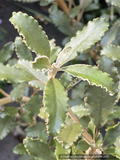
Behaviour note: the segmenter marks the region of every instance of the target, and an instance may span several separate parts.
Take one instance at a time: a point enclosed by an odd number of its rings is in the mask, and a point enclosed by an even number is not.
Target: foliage
[[[9,131],[19,126],[25,126],[25,132],[26,136],[21,144],[15,147],[12,151],[16,154],[21,154],[22,156],[19,160],[24,160],[28,159],[35,160],[61,159],[61,156],[67,154],[68,158],[72,155],[82,154],[84,157],[85,154],[92,155],[92,159],[96,159],[95,155],[102,157],[102,154],[109,154],[115,158],[120,159],[119,136],[120,138],[120,123],[111,126],[107,126],[105,137],[102,136],[100,132],[101,128],[106,124],[108,125],[114,122],[113,119],[120,116],[119,107],[117,103],[120,97],[119,84],[119,46],[111,45],[116,34],[112,36],[112,40],[105,43],[108,45],[102,48],[105,39],[109,39],[111,32],[116,25],[116,23],[112,26],[113,28],[108,30],[109,24],[102,18],[98,18],[88,22],[88,23],[83,29],[76,32],[75,27],[81,26],[78,23],[69,29],[73,31],[69,38],[72,37],[62,50],[59,46],[56,46],[54,40],[49,40],[42,28],[34,18],[22,12],[14,12],[10,20],[10,21],[18,31],[18,32],[21,37],[16,37],[14,42],[10,42],[4,46],[0,53],[2,57],[0,64],[0,80],[3,81],[4,79],[9,83],[13,84],[14,87],[9,96],[1,88],[0,92],[6,97],[0,99],[0,105],[4,106],[0,112],[0,139],[3,139],[7,135]],[[96,47],[96,56],[93,60],[96,60],[95,66],[83,64],[74,64],[69,61],[77,59],[80,56],[92,51]],[[59,16],[68,19],[65,24],[69,27],[72,22],[72,18],[78,14],[78,8],[71,8],[70,17],[73,17],[69,20],[68,16],[65,17],[62,10],[59,13],[57,6],[54,5],[55,9]],[[90,10],[93,6],[96,7],[97,3],[90,1],[81,0],[80,5],[84,11]],[[4,105],[13,101],[17,101],[21,106],[17,108],[11,107],[5,107]],[[10,65],[9,61],[14,51],[15,50],[17,57],[15,64]],[[26,93],[30,85],[33,89],[33,93],[29,98]],[[52,2],[52,1],[45,0],[47,1],[40,1],[43,6]],[[62,32],[64,27],[61,22],[59,27]],[[71,88],[71,98],[68,98],[68,93]],[[54,23],[58,22],[58,18],[54,17]],[[39,122],[39,117],[45,121],[43,122]],[[35,57],[34,59],[31,52],[35,52]],[[43,94],[39,95],[38,91],[42,91]],[[101,44],[101,48],[96,45]],[[108,38],[102,38],[104,35]],[[117,1],[113,4],[117,5]]]

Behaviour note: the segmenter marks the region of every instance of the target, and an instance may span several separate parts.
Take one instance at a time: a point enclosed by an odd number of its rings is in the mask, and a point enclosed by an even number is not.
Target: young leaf
[[[14,26],[14,27],[18,29],[19,34],[23,36],[23,41],[27,44],[30,49],[38,54],[48,56],[46,57],[50,58],[50,48],[48,38],[45,33],[42,29],[42,27],[38,25],[38,22],[32,17],[27,15],[27,14],[21,12],[15,13],[17,12],[13,12],[13,14],[11,18],[10,17],[10,21]]]
[[[18,58],[27,60],[32,61],[33,59],[31,51],[30,51],[24,42],[23,42],[21,37],[16,37],[15,42],[15,50],[18,57]]]
[[[18,159],[21,160],[35,160],[34,156],[32,156],[27,154],[22,156]]]
[[[44,56],[40,57],[37,57],[34,62],[31,63],[34,70],[35,69],[36,70],[49,69],[51,68],[51,65],[48,58]]]
[[[31,137],[36,138],[34,137],[39,137],[41,141],[42,139],[43,142],[47,142],[47,140],[48,136],[47,136],[45,124],[41,122],[38,123],[32,126],[26,128],[25,131],[27,137]]]
[[[68,104],[67,102],[68,102],[67,94],[64,89],[64,88],[61,84],[57,79],[51,78],[48,82],[45,89],[44,93],[44,97],[43,101],[48,118],[47,121],[47,129],[49,134],[51,134],[55,135],[60,132],[61,128],[63,127],[66,116]]]
[[[81,136],[82,132],[83,132],[82,127],[80,124],[76,123],[77,124],[72,124],[63,129],[62,130],[58,136],[55,138],[57,139],[59,143],[63,143],[63,145],[65,148],[66,149],[70,148],[73,144],[73,142],[77,141],[77,139]]]
[[[28,84],[24,82],[25,83],[18,84],[18,86],[13,89],[10,94],[11,97],[13,101],[15,101],[21,98],[22,98],[23,95],[26,89]]]
[[[81,79],[86,80],[91,84],[89,85],[93,85],[100,86],[109,90],[109,91],[113,91],[113,84],[112,80],[107,73],[104,73],[100,71],[97,67],[93,67],[89,65],[79,64],[75,64],[77,65],[73,65],[66,67],[61,68],[66,71],[76,77],[83,78]]]
[[[114,64],[113,60],[110,59],[104,55],[102,56],[101,57],[97,62],[99,66],[98,66],[101,71],[104,72],[108,73],[113,80],[114,84],[113,87],[115,95],[116,97],[118,94],[118,89],[119,81],[119,77],[117,69],[114,65]],[[116,98],[117,100],[117,97]]]
[[[14,118],[9,116],[5,116],[5,118],[0,118],[0,139],[2,139],[8,134],[11,129],[12,126],[14,122]]]
[[[110,5],[113,5],[119,7],[120,7],[120,1],[118,0],[107,0],[105,1],[112,4]]]
[[[71,24],[70,23],[69,19],[63,11],[59,10],[57,5],[52,5],[50,9],[49,10],[50,16],[53,21],[54,24],[60,31],[66,35],[70,36],[70,37],[74,35],[73,33],[73,29]]]
[[[62,147],[62,144],[57,142],[58,141],[55,141],[56,145],[56,148],[55,153],[57,157],[57,160],[58,160],[62,159],[59,157],[62,155],[69,155],[70,153],[70,149],[66,149]],[[64,160],[67,160],[63,158],[61,158]]]
[[[81,31],[78,31],[76,35],[76,37],[71,38],[71,41],[66,44],[64,50],[64,51],[62,51],[58,57],[57,62],[60,66],[69,61],[75,58],[80,54],[84,52],[86,50],[90,48],[91,48],[91,46],[95,44],[95,42],[99,41],[102,37],[107,29],[108,29],[108,25],[105,21],[104,19],[94,19],[91,23],[91,20],[86,27],[83,27],[85,28]],[[66,56],[66,51],[65,53],[63,52],[68,48],[70,47],[72,48],[70,52],[70,49]]]
[[[46,83],[48,78],[47,79],[47,75],[45,75],[45,73],[40,71],[36,71],[31,67],[31,63],[28,61],[23,60],[19,60],[17,64],[16,63],[16,67],[20,68],[20,69],[24,70],[29,73],[31,74],[36,78],[33,80],[38,80],[40,82],[44,84]]]
[[[52,160],[56,160],[54,153],[51,151],[48,145],[44,143],[39,140],[35,139],[31,139],[25,138],[23,141],[24,145],[26,149],[29,154],[34,156],[36,158],[34,159],[40,160],[45,159],[43,160],[48,160],[48,159]]]
[[[118,27],[120,26],[120,22],[118,19],[118,21],[114,23],[112,27],[107,31],[105,35],[102,39],[100,44],[101,44],[102,47],[106,47],[106,46],[111,44],[116,37],[118,32]]]
[[[33,114],[31,115],[37,116],[39,114],[39,110],[42,106],[42,96],[41,95],[37,95],[33,97],[23,106],[23,108],[24,110],[29,111]]]
[[[120,159],[120,149],[118,148],[111,147],[107,149],[104,151],[104,153],[109,155],[109,154],[114,156]]]
[[[100,54],[103,55],[105,55],[113,60],[113,61],[120,60],[120,46],[119,46],[112,45],[108,46],[102,49]]]
[[[8,82],[15,83],[21,83],[25,81],[27,81],[25,82],[31,81],[36,79],[34,76],[27,72],[23,70],[13,67],[12,67],[8,65],[6,66],[2,64],[0,64],[0,80],[2,80],[2,81],[6,79]]]
[[[21,143],[19,144],[13,148],[13,152],[14,154],[18,154],[23,155],[24,154],[28,154],[23,144],[24,143]]]
[[[5,63],[8,59],[9,61],[9,57],[10,59],[12,55],[14,50],[14,43],[12,42],[8,42],[10,43],[5,44],[3,48],[0,52],[0,62],[3,63]]]
[[[117,138],[120,137],[120,123],[117,124],[107,129],[106,132],[104,139],[104,147],[106,145],[110,145],[116,142]],[[112,138],[111,139],[111,137],[112,137]]]
[[[115,100],[114,96],[110,96],[108,91],[107,93],[106,90],[100,87],[93,86],[89,86],[86,92],[86,96],[87,96],[85,105],[87,109],[89,114],[90,114],[91,119],[97,128],[101,128],[108,120],[108,117],[113,113],[114,109],[114,100]]]

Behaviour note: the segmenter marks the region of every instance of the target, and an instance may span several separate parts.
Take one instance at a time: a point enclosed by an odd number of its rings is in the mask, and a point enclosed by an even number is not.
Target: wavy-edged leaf
[[[114,84],[113,87],[115,95],[116,96],[117,96],[118,92],[119,78],[118,72],[117,69],[114,64],[113,60],[112,60],[104,55],[101,57],[100,58],[97,62],[99,66],[98,66],[101,71],[104,72],[108,73],[113,80]],[[117,97],[115,97],[116,98],[117,100]]]
[[[4,118],[0,118],[0,139],[2,139],[8,134],[11,129],[13,124],[14,124],[14,118],[9,116],[5,116]]]
[[[50,16],[52,20],[55,25],[60,31],[66,35],[71,36],[73,36],[73,29],[71,24],[70,23],[69,19],[63,11],[59,10],[57,5],[52,5],[50,9],[49,10]]]
[[[43,142],[47,142],[47,138],[48,138],[46,130],[46,127],[44,123],[40,122],[36,124],[28,127],[25,129],[25,132],[27,137],[31,137],[36,138],[34,137],[39,137],[41,141],[42,139]]]
[[[61,129],[64,125],[64,123],[66,116],[68,104],[67,102],[68,102],[67,94],[64,89],[64,88],[61,84],[57,79],[51,78],[47,83],[44,94],[44,98],[43,101],[48,118],[47,121],[47,129],[49,134],[51,134],[55,135],[60,132]]]
[[[34,156],[32,156],[27,154],[22,156],[18,159],[21,160],[35,160]]]
[[[117,138],[120,137],[120,123],[119,123],[115,125],[110,127],[106,130],[106,133],[104,139],[104,147],[106,145],[110,145],[116,142]],[[111,139],[111,137],[112,137],[112,138]]]
[[[63,143],[64,148],[66,149],[70,148],[73,144],[73,142],[77,141],[77,140],[81,135],[83,131],[81,124],[75,123],[77,124],[72,124],[63,129],[62,130],[58,136],[55,138],[57,139],[59,143]]]
[[[31,63],[28,61],[23,60],[19,60],[17,64],[16,63],[16,67],[17,67],[24,70],[34,76],[36,78],[33,80],[37,80],[42,83],[43,83],[43,84],[47,82],[48,78],[47,79],[47,75],[45,75],[45,73],[40,71],[36,71],[31,67]]]
[[[89,65],[79,64],[75,64],[77,65],[73,65],[61,68],[64,70],[76,77],[82,78],[83,80],[87,80],[91,85],[102,86],[100,87],[106,88],[110,91],[113,91],[113,84],[112,77],[111,79],[107,73],[104,73],[97,68],[98,67],[93,67]]]
[[[10,59],[12,55],[14,50],[14,43],[12,42],[8,42],[10,43],[5,44],[3,48],[0,52],[0,62],[3,63],[7,61],[8,59],[9,61],[9,57]]]
[[[36,57],[34,62],[31,63],[33,68],[36,70],[49,69],[51,69],[51,65],[48,58],[44,56],[40,56],[42,57]]]
[[[19,34],[23,36],[23,41],[27,44],[30,49],[38,54],[48,56],[46,57],[50,58],[50,47],[49,43],[48,38],[40,25],[38,25],[38,22],[32,17],[27,15],[27,14],[21,12],[15,13],[17,12],[13,12],[13,14],[11,18],[10,17],[10,21],[14,26],[14,27],[18,29]]]
[[[23,70],[13,67],[12,67],[8,65],[6,66],[0,63],[0,80],[2,80],[2,81],[6,79],[8,82],[15,83],[20,83],[26,81],[26,82],[31,81],[36,79],[34,76],[27,72]]]
[[[112,4],[110,5],[113,5],[119,7],[120,7],[120,1],[118,0],[107,0],[105,1]]]
[[[62,155],[69,155],[71,150],[72,149],[67,149],[63,148],[61,143],[58,143],[57,139],[55,142],[56,143],[56,147],[55,154],[57,158],[57,160],[60,160],[61,158],[64,160],[68,160],[63,158],[60,156]]]
[[[91,48],[91,46],[95,44],[95,42],[99,41],[103,36],[105,32],[108,28],[108,23],[106,23],[104,19],[97,19],[99,18],[92,20],[94,21],[89,21],[88,25],[85,27],[84,27],[82,31],[79,31],[77,32],[75,37],[71,38],[71,41],[66,44],[64,50],[69,49],[69,52],[67,53],[63,51],[62,51],[58,57],[57,62],[60,66],[69,61],[75,58],[80,54],[84,52],[86,50],[90,48]],[[69,48],[71,47],[72,49],[70,50]]]
[[[33,97],[22,107],[22,108],[27,111],[29,111],[33,114],[31,115],[37,116],[39,114],[39,110],[42,106],[42,96],[41,95],[37,95]]]
[[[45,6],[50,4],[50,3],[54,1],[55,0],[41,0],[40,3],[41,6]]]
[[[23,155],[24,154],[28,154],[23,144],[24,143],[21,143],[19,144],[13,148],[13,152],[14,154],[18,154]]]
[[[45,110],[45,107],[41,107],[40,109],[40,113],[38,115],[39,117],[45,120],[46,123],[47,118],[47,114]]]
[[[70,84],[72,80],[72,77],[69,73],[65,72],[64,72],[59,79],[59,80],[66,90],[67,88]]]
[[[36,80],[32,80],[34,81],[29,81],[28,84],[32,86],[41,90],[44,90],[45,86],[44,84]]]
[[[109,154],[116,157],[120,159],[120,149],[119,148],[111,147],[109,148],[104,151],[104,153],[109,155]]]
[[[106,90],[103,88],[94,86],[90,86],[87,88],[86,95],[86,101],[85,105],[87,109],[89,114],[90,114],[91,119],[97,128],[101,128],[108,120],[109,116],[114,112],[114,100],[115,100],[114,96],[110,96],[108,91],[107,93]]]
[[[33,114],[29,111],[27,111],[21,115],[21,119],[25,121],[27,123],[33,123]]]
[[[118,32],[118,27],[120,26],[120,22],[118,19],[118,21],[114,23],[112,27],[107,31],[105,35],[102,39],[100,44],[101,44],[102,47],[105,47],[109,45],[113,42],[116,37]]]
[[[53,39],[49,41],[50,45],[50,56],[51,54],[50,59],[50,63],[52,64],[57,58],[61,50],[62,50],[61,47],[57,46],[56,47],[55,40],[56,39]]]
[[[16,115],[18,112],[18,108],[14,107],[4,107],[4,111],[3,112],[12,117]]]
[[[30,51],[24,42],[23,42],[21,37],[16,37],[15,42],[15,50],[18,57],[18,58],[27,60],[32,61],[33,59],[31,51]]]
[[[23,94],[24,94],[28,84],[25,82],[23,83],[17,85],[19,86],[17,86],[11,91],[10,95],[13,101],[15,101],[21,98],[22,98]]]
[[[40,160],[44,159],[45,160],[51,159],[52,160],[56,160],[54,153],[51,151],[48,145],[44,143],[39,140],[35,139],[31,139],[25,138],[23,141],[24,145],[26,149],[29,154],[34,156],[36,158],[34,159]]]
[[[119,46],[112,45],[108,46],[102,49],[100,54],[103,55],[105,55],[115,61],[118,60],[120,60],[120,46]]]

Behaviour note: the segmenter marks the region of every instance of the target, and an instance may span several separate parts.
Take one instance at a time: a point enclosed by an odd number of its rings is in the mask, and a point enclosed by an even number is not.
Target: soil
[[[2,22],[0,25],[0,27],[4,28],[7,32],[7,35],[5,39],[1,41],[0,42],[0,50],[3,48],[4,44],[8,43],[6,42],[14,41],[15,37],[19,35],[18,34],[17,31],[9,21],[9,19],[12,15],[12,12],[15,11],[17,12],[20,11],[27,13],[29,15],[35,16],[29,12],[25,11],[27,10],[22,9],[14,3],[11,2],[13,1],[1,0],[0,1],[0,21]],[[12,134],[8,134],[8,136],[2,140],[0,140],[0,160],[18,160],[20,156],[18,155],[13,154],[12,150],[20,141],[13,136]],[[65,36],[57,30],[57,29],[54,25],[50,23],[46,24],[46,22],[43,22],[39,21],[39,23],[43,28],[43,29],[47,34],[50,40],[51,39],[53,38],[56,39],[56,44],[60,46],[62,46],[61,43],[63,39]],[[47,15],[48,15],[47,10],[47,8],[41,8],[38,3],[26,4],[21,3],[17,3],[18,5],[20,4],[39,12],[44,14]],[[4,87],[4,90],[9,94],[12,88],[12,87],[10,84],[6,84]],[[16,103],[11,104],[15,106],[19,105]]]

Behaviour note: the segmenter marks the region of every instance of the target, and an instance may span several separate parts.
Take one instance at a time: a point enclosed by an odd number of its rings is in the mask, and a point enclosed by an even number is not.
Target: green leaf
[[[107,73],[104,73],[100,71],[97,67],[93,67],[89,65],[80,64],[74,65],[73,65],[66,67],[61,68],[66,71],[76,77],[83,78],[81,79],[86,80],[91,84],[89,85],[94,85],[103,87],[109,90],[109,91],[113,91],[113,84],[112,80]]]
[[[31,112],[29,111],[26,112],[21,115],[21,118],[27,123],[33,123],[33,116]]]
[[[118,21],[114,23],[112,27],[107,31],[105,35],[102,39],[100,44],[101,44],[102,47],[106,47],[106,46],[111,44],[116,37],[118,32],[118,27],[120,26],[120,22],[118,19]]]
[[[41,0],[13,0],[16,1],[27,3],[31,3],[36,2]]]
[[[118,72],[116,66],[115,68],[113,60],[110,59],[104,55],[97,61],[99,69],[103,72],[104,72],[108,73],[113,80],[114,84],[113,87],[116,98],[115,96],[116,100],[117,98],[118,92],[119,78]]]
[[[50,3],[54,1],[55,0],[41,0],[40,3],[41,6],[45,6],[50,4]]]
[[[38,22],[32,17],[27,15],[27,14],[21,12],[15,13],[17,12],[13,12],[13,14],[11,18],[10,17],[10,21],[14,26],[14,27],[18,29],[19,34],[23,36],[23,40],[27,45],[30,49],[38,54],[48,56],[46,57],[50,58],[50,48],[48,38],[45,33],[42,29],[42,27],[38,25]]]
[[[99,4],[93,3],[89,5],[85,10],[85,12],[96,10],[100,9],[99,8]]]
[[[33,114],[31,115],[37,116],[39,114],[39,110],[42,106],[42,96],[41,95],[37,95],[33,97],[22,107],[22,108],[27,111],[29,111]]]
[[[13,153],[16,154],[21,154],[19,155],[27,154],[27,152],[23,144],[24,143],[21,143],[19,144],[13,148]]]
[[[75,6],[75,7],[71,9],[69,16],[71,18],[73,18],[79,14],[80,7],[79,6]]]
[[[118,60],[120,60],[120,46],[119,46],[112,45],[108,46],[102,49],[100,54],[103,55],[105,55],[115,61]]]
[[[81,136],[82,132],[83,132],[82,127],[81,125],[76,123],[77,124],[72,124],[63,129],[62,130],[58,136],[56,138],[58,141],[59,142],[61,143],[62,141],[64,148],[65,146],[65,150],[66,149],[70,148],[73,144],[73,142],[77,141],[77,139]]]
[[[4,112],[10,116],[15,116],[18,112],[18,108],[14,107],[4,107]]]
[[[32,86],[41,90],[44,90],[45,86],[44,84],[36,80],[32,80],[34,81],[29,81],[28,84]]]
[[[20,68],[20,69],[24,70],[34,76],[36,78],[33,80],[37,80],[42,83],[46,83],[48,79],[47,77],[48,76],[44,74],[46,73],[40,71],[36,71],[31,67],[31,63],[28,61],[23,60],[19,60],[17,64],[16,63],[16,67]]]
[[[72,106],[71,108],[72,110],[75,114],[76,115],[78,116],[76,117],[82,118],[80,117],[87,116],[88,115],[87,111],[84,105],[80,104],[82,105],[77,106],[76,104],[76,106]]]
[[[5,116],[5,118],[0,118],[0,139],[2,139],[8,134],[11,129],[14,122],[14,118],[9,116]]]
[[[72,81],[72,77],[69,73],[65,72],[64,72],[59,79],[59,80],[66,90],[67,88],[71,82]]]
[[[38,70],[47,69],[51,69],[51,65],[48,58],[44,56],[40,57],[35,58],[35,61],[31,63],[33,68],[34,69]]]
[[[89,6],[92,2],[92,0],[81,0],[80,3],[81,7],[83,10]]]
[[[79,150],[85,151],[89,148],[89,144],[88,146],[87,142],[82,139],[79,141],[78,142],[76,146]]]
[[[40,109],[40,113],[38,115],[39,117],[45,120],[46,123],[47,115],[47,114],[45,110],[45,107],[41,107]]]
[[[118,148],[111,147],[107,149],[103,152],[106,154],[109,154],[114,156],[120,159],[120,149]]]
[[[24,42],[23,42],[21,37],[16,37],[15,42],[15,50],[18,57],[18,58],[27,60],[32,61],[33,59],[31,51],[30,51]]]
[[[106,92],[106,90],[102,88],[94,86],[89,86],[86,92],[86,97],[87,97],[85,101],[86,102],[85,105],[90,115],[90,117],[93,122],[97,128],[101,128],[108,120],[109,116],[114,112],[114,100],[115,100],[114,96],[110,96],[109,92]]]
[[[31,137],[36,138],[34,137],[39,137],[41,141],[42,139],[43,142],[47,142],[47,138],[48,138],[46,131],[46,127],[44,123],[40,122],[32,126],[26,128],[25,131],[27,137]]]
[[[85,27],[84,28],[82,31],[78,31],[76,35],[76,37],[71,38],[71,41],[66,44],[64,50],[64,51],[62,51],[58,57],[57,62],[60,66],[69,61],[75,58],[80,54],[84,52],[84,51],[88,49],[98,41],[102,38],[105,32],[108,28],[108,23],[106,23],[104,19],[97,19],[99,18],[92,20],[94,21],[89,21],[88,25]],[[68,47],[68,53],[64,53]],[[70,51],[70,47],[72,48]]]
[[[64,125],[64,123],[66,116],[68,104],[67,102],[68,102],[67,94],[64,89],[64,88],[61,84],[57,79],[51,78],[48,82],[45,89],[44,93],[44,97],[43,101],[45,108],[45,110],[47,114],[48,119],[47,120],[47,129],[49,134],[51,134],[55,135],[60,132],[61,129]]]
[[[13,101],[15,101],[21,98],[22,98],[23,95],[26,89],[28,84],[24,82],[25,83],[18,84],[18,86],[13,89],[10,94],[11,97]]]
[[[116,142],[117,138],[120,137],[120,123],[119,123],[115,125],[110,127],[106,130],[106,133],[104,139],[104,147],[106,145],[110,145]],[[111,137],[112,137],[112,138],[111,139]]]
[[[12,55],[14,50],[14,43],[12,42],[8,42],[10,43],[5,44],[3,48],[0,52],[0,62],[3,63],[5,63],[8,59],[9,61],[9,57],[10,59]]]
[[[21,160],[35,160],[34,156],[28,155],[27,154],[22,156],[18,159]]]
[[[62,50],[61,47],[57,46],[56,47],[55,40],[56,39],[53,39],[49,41],[50,45],[50,56],[51,54],[50,61],[51,65],[57,58],[61,50]]]
[[[60,31],[66,35],[73,36],[73,30],[72,25],[71,25],[69,20],[65,13],[63,11],[59,10],[57,5],[52,5],[49,10],[50,16],[50,17],[52,20],[54,24]]]
[[[110,5],[113,5],[119,7],[120,7],[120,1],[118,0],[107,0],[105,1],[112,4]]]
[[[66,149],[62,147],[62,144],[57,142],[58,141],[55,141],[56,145],[56,148],[55,153],[57,157],[57,160],[60,160],[61,159],[60,156],[63,155],[69,155],[70,153],[70,149]],[[63,160],[67,160],[68,159],[63,159],[62,157]]]
[[[23,141],[25,147],[29,154],[34,156],[36,158],[34,159],[40,160],[44,160],[42,159],[46,160],[50,159],[51,160],[56,160],[54,153],[50,150],[48,145],[44,143],[39,140],[35,139],[31,139],[25,138]]]
[[[0,63],[0,80],[2,80],[2,81],[6,79],[8,82],[15,83],[21,83],[25,81],[27,81],[25,82],[29,81],[35,80],[35,77],[29,73],[23,70],[13,67],[12,67],[8,65],[6,66]]]

